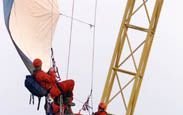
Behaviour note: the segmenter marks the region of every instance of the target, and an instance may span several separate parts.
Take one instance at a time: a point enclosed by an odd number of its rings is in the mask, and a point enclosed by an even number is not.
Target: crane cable
[[[73,23],[74,9],[75,4],[74,0],[73,0],[72,5],[72,11],[71,20],[70,33],[69,46],[68,56],[67,60],[68,58],[67,63],[67,68],[66,79],[68,79],[69,70],[70,60],[71,49],[72,37]]]
[[[56,62],[54,58],[54,52],[52,47],[51,49],[51,54],[52,66],[54,69],[57,75],[56,74],[56,78],[58,82],[62,80],[61,79],[58,68],[56,64]]]
[[[93,37],[92,52],[92,63],[91,78],[91,83],[90,94],[80,110],[79,111],[80,114],[81,110],[87,111],[86,110],[90,113],[88,114],[91,115],[90,110],[91,108],[92,112],[93,115],[93,84],[94,72],[94,68],[95,54],[95,43],[96,29],[96,23],[97,9],[97,5],[98,1],[96,0],[95,0],[95,4],[94,19],[93,28],[94,26],[93,30],[93,34],[92,37]],[[89,102],[91,99],[91,105],[90,107]]]
[[[88,107],[92,109],[92,113],[93,113],[93,86],[94,70],[94,65],[95,49],[95,39],[96,27],[95,29],[96,25],[96,21],[97,9],[97,2],[99,1],[95,0],[95,5],[94,18],[94,22],[93,26],[92,24],[87,24],[91,26],[89,27],[94,27],[93,29],[93,33],[92,38],[93,36],[92,52],[92,63],[91,78],[91,86],[90,95],[88,97],[86,102],[84,103],[82,108],[86,108],[84,107],[88,108]],[[66,79],[68,79],[69,70],[70,62],[71,49],[72,39],[73,23],[74,19],[75,21],[74,16],[74,8],[75,4],[74,0],[73,0],[72,5],[72,14],[70,18],[71,18],[70,34],[69,44],[68,53],[67,68]],[[89,101],[91,98],[91,104],[92,106],[89,106]],[[89,109],[86,109],[89,111],[89,115],[90,113]],[[79,19],[80,23],[81,21]],[[82,22],[82,23],[86,23],[84,22]],[[62,13],[61,15],[63,15]]]
[[[92,66],[91,79],[91,100],[92,112],[93,114],[93,84],[94,72],[94,68],[95,54],[95,43],[96,29],[96,22],[97,10],[97,6],[98,0],[95,0],[95,5],[94,18],[94,24],[93,37],[93,45],[92,58]]]
[[[73,17],[73,20],[78,22],[81,23],[85,24],[90,26],[91,29],[94,25],[92,25],[92,24],[87,22]],[[72,17],[67,15],[63,13],[60,13],[61,16],[71,19]]]
[[[54,51],[53,51],[53,47],[51,46],[51,62],[52,62],[52,67],[54,68],[57,75],[57,81],[61,81],[61,78],[59,73],[58,67],[57,68],[56,62],[54,57]],[[53,40],[53,0],[52,0],[52,3],[51,3],[51,33],[50,36],[51,36],[51,38]],[[51,45],[52,45],[52,44]]]

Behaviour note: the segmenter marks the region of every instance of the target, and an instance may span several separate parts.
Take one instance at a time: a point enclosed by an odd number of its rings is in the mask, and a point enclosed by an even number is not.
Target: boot
[[[64,101],[64,104],[67,106],[75,106],[75,103],[72,102],[72,97],[66,97]]]
[[[66,114],[64,115],[73,115],[73,113],[71,107],[72,106],[67,106],[65,109],[64,113]]]

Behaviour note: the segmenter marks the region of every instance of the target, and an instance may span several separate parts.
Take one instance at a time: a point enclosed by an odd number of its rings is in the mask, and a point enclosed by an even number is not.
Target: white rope
[[[73,26],[73,22],[74,10],[75,3],[74,0],[73,0],[72,7],[72,13],[71,20],[70,33],[69,46],[68,57],[67,66],[67,70],[66,79],[68,79],[69,70],[70,60],[71,49],[72,37],[72,32],[73,28],[72,30]]]
[[[61,13],[59,14],[69,18],[71,18],[70,34],[69,45],[68,53],[67,68],[66,79],[68,79],[69,70],[70,62],[71,48],[72,40],[73,20],[75,20],[82,23],[89,25],[91,26],[89,27],[94,27],[93,32],[93,36],[92,34],[93,38],[92,53],[92,63],[91,78],[91,93],[90,91],[91,95],[90,94],[91,98],[91,102],[92,108],[91,106],[92,112],[93,114],[93,93],[92,95],[93,90],[93,86],[94,70],[94,65],[95,49],[95,39],[96,27],[95,29],[96,25],[96,21],[97,9],[97,0],[95,1],[95,5],[94,18],[94,23],[93,25],[78,19],[73,18],[74,16],[74,8],[75,4],[74,0],[73,0],[72,7],[72,15],[71,17],[63,14]],[[90,110],[89,113],[90,115]]]
[[[93,90],[93,84],[94,72],[94,68],[95,54],[95,43],[96,29],[96,23],[97,9],[97,5],[98,1],[96,0],[95,1],[95,5],[94,18],[94,23],[93,36],[93,44],[92,57],[92,65],[91,78],[91,98],[92,112],[93,114],[93,92],[92,94]]]
[[[78,19],[73,17],[73,20],[79,22],[90,26],[91,27],[95,26],[94,25],[85,21]],[[62,13],[60,13],[60,15],[65,17],[71,19],[72,17]]]

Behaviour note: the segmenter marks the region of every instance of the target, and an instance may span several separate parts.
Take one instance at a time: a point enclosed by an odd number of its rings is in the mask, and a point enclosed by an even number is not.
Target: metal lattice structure
[[[108,75],[101,100],[101,101],[105,103],[109,106],[114,99],[121,94],[121,98],[124,103],[125,112],[123,112],[123,114],[128,115],[132,115],[134,114],[135,106],[137,102],[138,97],[141,86],[145,71],[148,59],[156,29],[161,10],[163,2],[163,0],[142,0],[141,4],[138,5],[140,6],[135,7],[135,2],[136,4],[137,0],[127,0],[127,3],[123,18],[120,29],[112,59],[108,74]],[[145,14],[139,16],[143,16],[147,17],[147,21],[148,21],[147,27],[141,26],[137,24],[132,24],[131,21],[136,13],[143,9]],[[130,36],[133,36],[133,39],[139,39],[138,36],[134,36],[135,32],[138,32],[136,31],[144,33],[144,39],[134,48],[133,49],[132,44]],[[128,69],[124,69],[126,68],[122,66],[130,59],[131,59],[133,63],[129,66],[133,66],[135,68],[134,70]],[[116,80],[119,87],[119,91],[113,95],[111,95],[111,93],[114,87],[114,81]],[[124,74],[129,76],[130,80],[128,80],[125,84],[121,84],[120,78],[123,77],[121,74],[125,75]],[[130,95],[127,100],[123,91],[130,85],[132,85],[132,86],[130,90]],[[151,9],[151,15],[150,15],[148,7],[148,2],[154,2],[153,6]],[[135,58],[135,53],[141,48],[142,49],[139,55],[141,55],[136,57]],[[129,55],[125,56],[123,56],[127,54],[124,54],[126,49],[129,49]],[[135,30],[135,31],[130,33],[131,30]],[[134,34],[132,35],[129,34]],[[126,43],[127,45],[124,44]]]

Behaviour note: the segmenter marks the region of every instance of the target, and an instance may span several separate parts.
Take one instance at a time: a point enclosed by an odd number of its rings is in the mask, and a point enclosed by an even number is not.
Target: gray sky
[[[183,82],[183,73],[181,72],[183,63],[183,55],[181,51],[183,48],[182,41],[182,33],[183,17],[181,11],[183,11],[183,6],[182,8],[183,1],[180,0],[176,1],[167,1],[165,0],[156,33],[145,74],[137,105],[136,108],[135,115],[182,115],[183,113],[182,109],[183,103]],[[0,3],[0,50],[1,54],[0,59],[1,80],[0,87],[0,112],[4,115],[9,115],[13,114],[20,115],[44,115],[43,105],[42,103],[40,111],[36,111],[37,103],[33,106],[28,104],[29,100],[29,93],[24,86],[24,82],[25,76],[28,72],[22,62],[13,45],[5,28],[3,16],[2,1]],[[94,80],[94,93],[93,97],[94,105],[94,110],[95,110],[100,99],[106,78],[114,47],[116,38],[119,30],[122,14],[126,1],[118,0],[108,1],[110,0],[99,0],[98,3],[96,33],[95,61]],[[76,84],[74,97],[84,102],[90,92],[91,70],[92,30],[89,26],[74,21],[73,30],[73,37],[71,53],[70,69],[69,73],[70,77],[76,79]],[[68,47],[67,49],[70,25],[70,19],[61,16],[56,31],[53,46],[55,50],[55,56],[62,76],[65,76],[67,65],[67,59]],[[92,24],[93,20],[94,2],[91,0],[77,0],[75,8],[75,17],[86,21]],[[71,13],[71,0],[59,2],[61,11],[65,14],[70,15]],[[77,106],[73,109],[76,111],[81,108],[81,104],[75,100]],[[118,115],[122,114],[117,107],[116,109],[111,110]]]

